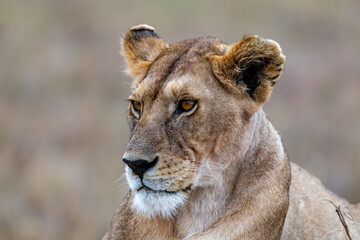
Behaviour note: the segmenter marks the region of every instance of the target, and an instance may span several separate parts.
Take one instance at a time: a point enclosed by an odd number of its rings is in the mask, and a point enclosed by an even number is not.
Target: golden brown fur
[[[123,44],[123,52],[128,63],[129,74],[135,79],[131,95],[128,115],[131,134],[123,159],[127,163],[126,176],[131,189],[113,217],[110,228],[103,240],[138,239],[325,239],[345,239],[346,234],[333,205],[329,201],[350,209],[355,220],[360,218],[360,210],[325,190],[319,181],[294,164],[290,166],[279,135],[262,110],[262,106],[270,96],[274,85],[281,75],[285,59],[277,43],[254,36],[248,36],[230,46],[212,37],[207,37],[188,40],[169,45],[159,38],[151,26],[141,25],[132,28],[126,33]],[[359,225],[346,218],[353,240],[360,235]],[[185,112],[181,105],[182,101],[189,101],[194,107]]]

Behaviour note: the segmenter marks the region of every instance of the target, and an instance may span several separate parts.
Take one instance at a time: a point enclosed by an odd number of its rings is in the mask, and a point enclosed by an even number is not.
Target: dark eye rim
[[[135,104],[136,103],[140,104],[141,106],[141,103],[137,101],[133,100],[130,100],[131,104],[131,107],[134,112],[138,115],[140,115],[141,109],[140,110],[136,109]]]
[[[197,107],[198,101],[194,99],[190,99],[184,98],[186,99],[181,99],[178,103],[178,105],[176,111],[177,114],[186,113],[187,113],[192,111]],[[194,104],[191,108],[187,110],[185,109],[181,106],[183,102],[185,102],[186,101],[190,101],[194,103]]]

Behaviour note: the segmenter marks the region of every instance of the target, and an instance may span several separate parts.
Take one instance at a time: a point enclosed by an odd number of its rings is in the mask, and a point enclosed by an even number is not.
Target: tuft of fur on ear
[[[282,53],[279,44],[272,40],[262,39],[255,35],[253,36],[246,36],[241,40],[230,46],[227,52],[222,56],[211,56],[210,61],[213,71],[222,84],[226,86],[230,90],[236,93],[241,93],[246,92],[251,99],[258,105],[264,104],[271,94],[274,84],[279,80],[284,68],[285,57]]]
[[[138,80],[143,78],[151,64],[159,55],[162,51],[168,47],[167,43],[161,39],[159,37],[155,32],[154,28],[150,26],[145,24],[134,26],[129,29],[121,43],[122,47],[122,51],[124,55],[127,62],[128,70],[127,69],[128,74]]]

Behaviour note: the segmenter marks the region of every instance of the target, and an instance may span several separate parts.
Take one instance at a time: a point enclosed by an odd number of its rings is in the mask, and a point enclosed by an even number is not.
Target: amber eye
[[[136,101],[131,101],[133,110],[136,114],[139,114],[141,110],[141,103]]]
[[[192,110],[196,105],[196,101],[192,100],[190,100],[184,99],[186,100],[181,100],[179,103],[179,110],[182,112],[188,112]]]

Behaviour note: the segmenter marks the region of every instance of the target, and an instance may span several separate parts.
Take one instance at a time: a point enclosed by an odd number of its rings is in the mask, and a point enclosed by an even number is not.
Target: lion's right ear
[[[236,93],[245,92],[258,107],[264,104],[269,97],[273,89],[274,84],[278,81],[284,69],[285,56],[282,53],[280,46],[274,41],[260,38],[256,35],[252,36],[247,36],[230,46],[223,56],[214,56],[210,57],[211,65],[214,73],[221,82],[231,90]]]
[[[144,24],[142,25],[138,25],[130,28],[126,34],[122,42],[122,50],[124,55],[127,62],[128,70],[128,74],[138,80],[144,77],[148,69],[151,64],[162,51],[168,47],[168,44],[164,41],[154,32],[154,28],[150,26]]]

